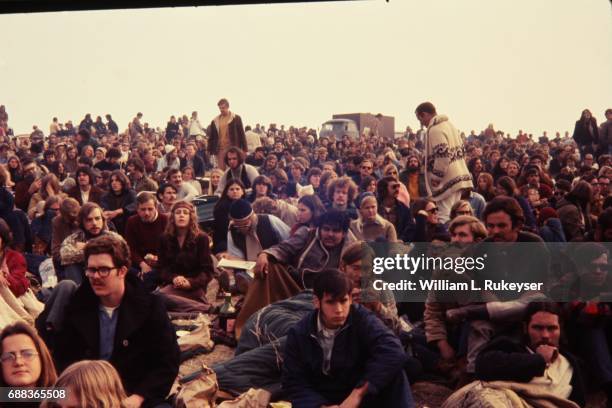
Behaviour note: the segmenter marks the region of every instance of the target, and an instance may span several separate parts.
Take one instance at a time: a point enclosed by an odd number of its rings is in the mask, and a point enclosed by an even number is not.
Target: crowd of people
[[[607,241],[612,240],[612,108],[600,126],[587,108],[576,122],[573,135],[535,138],[521,131],[515,138],[490,126],[482,132],[462,133],[429,102],[418,105],[415,114],[422,128],[391,139],[363,133],[358,139],[343,135],[319,136],[314,129],[258,124],[246,127],[224,98],[218,102],[219,114],[203,125],[197,114],[172,116],[164,129],[150,127],[139,112],[122,131],[109,113],[94,120],[89,113],[77,126],[54,118],[47,134],[36,126],[28,137],[14,137],[5,107],[0,105],[0,385],[15,387],[68,387],[71,401],[44,402],[45,406],[86,406],[165,407],[173,402],[168,398],[182,359],[170,315],[187,313],[218,314],[220,309],[206,295],[212,281],[240,298],[235,330],[220,337],[238,345],[234,359],[214,367],[221,389],[236,395],[258,385],[297,407],[415,406],[410,387],[417,381],[440,381],[455,391],[445,403],[448,407],[466,406],[510,392],[528,402],[539,398],[555,406],[584,406],[588,393],[602,391],[612,402],[612,304],[600,294],[612,290]],[[499,263],[499,276],[514,276],[530,282],[552,273],[559,277],[546,293],[530,292],[480,301],[448,301],[432,290],[424,303],[398,302],[392,293],[367,291],[369,242],[402,244],[419,243],[528,243],[540,254],[535,260],[508,249]],[[202,225],[198,217],[198,197],[214,198],[213,223]],[[591,289],[574,294],[571,302],[554,302],[544,296],[574,288],[574,283]],[[254,262],[252,273],[217,266],[222,259]],[[246,346],[263,314],[271,321],[255,345]],[[549,243],[572,243],[570,253],[556,254]],[[247,375],[237,379],[236,368],[251,364]],[[260,369],[252,356],[272,360]]]

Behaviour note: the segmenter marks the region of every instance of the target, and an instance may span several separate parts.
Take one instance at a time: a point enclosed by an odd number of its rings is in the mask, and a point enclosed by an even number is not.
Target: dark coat
[[[558,218],[549,218],[542,227],[539,228],[539,234],[545,242],[566,242],[565,236],[561,222]]]
[[[193,165],[194,173],[196,177],[203,177],[205,173],[205,165],[204,161],[201,157],[196,154],[193,159]],[[185,157],[180,160],[180,165],[181,169],[186,166],[187,166],[187,158]]]
[[[282,373],[282,386],[294,407],[319,407],[323,405],[332,405],[341,403],[354,388],[368,382],[368,395],[393,401],[393,407],[410,407],[408,384],[399,392],[391,395],[384,390],[397,378],[405,378],[403,367],[407,358],[399,340],[376,316],[360,305],[352,305],[347,321],[335,337],[329,375],[322,373],[323,359],[323,351],[316,336],[318,312],[313,311],[291,328],[287,336]]]
[[[125,294],[120,304],[113,351],[109,362],[116,368],[128,395],[137,394],[146,398],[143,407],[151,407],[165,399],[178,373],[180,352],[177,344],[175,332],[169,321],[163,301],[159,297],[145,292],[140,286],[135,276],[127,273]],[[59,372],[71,364],[84,359],[99,359],[99,300],[86,278],[72,297],[67,307],[63,327],[55,336],[53,355]]]
[[[486,381],[494,381],[498,380],[527,383],[535,377],[543,376],[546,367],[546,363],[543,357],[538,354],[530,353],[526,346],[518,343],[507,337],[500,337],[491,341],[480,353],[475,362],[475,371],[477,378]],[[563,350],[559,350],[561,354],[568,360],[574,371],[570,382],[572,389],[569,399],[581,406],[585,405],[585,388],[582,370],[576,358]]]
[[[177,136],[178,132],[179,134],[180,126],[178,122],[175,123],[169,122],[167,123],[166,132],[166,140],[170,142]]]
[[[108,129],[112,132],[112,133],[117,134],[119,133],[119,129],[117,124],[114,120],[110,119],[107,124]]]
[[[221,198],[216,204],[213,211],[214,224],[213,225],[213,253],[216,254],[227,250],[227,234],[229,226],[229,209],[233,201],[228,198]]]
[[[397,220],[394,226],[395,226],[398,238],[399,239],[405,242],[414,242],[416,231],[416,224],[410,208],[398,200],[396,200],[396,208]],[[382,201],[378,201],[378,212],[384,219],[384,213]]]
[[[574,202],[571,198],[563,197],[557,205],[557,213],[562,224],[565,237],[568,242],[573,240],[582,238],[590,229],[590,220],[587,212],[583,211],[579,205]]]
[[[244,127],[240,116],[232,113],[229,113],[234,117],[228,125],[229,145],[237,147],[245,152],[248,151]],[[219,131],[218,126],[219,116],[216,116],[211,123],[209,127],[209,132],[208,150],[209,154],[219,154]]]
[[[111,191],[103,195],[100,202],[100,206],[105,210],[114,211],[122,208],[124,213],[112,219],[112,221],[115,226],[117,231],[120,235],[125,236],[125,226],[129,217],[135,214],[136,210],[136,192],[131,189],[127,190],[123,190],[121,194],[117,195]]]
[[[414,242],[431,242],[434,237],[449,236],[448,227],[444,224],[440,224],[432,225],[427,222],[427,217],[419,213],[415,218],[415,231]]]
[[[346,209],[343,211],[349,216],[351,220],[355,220],[359,218],[359,214],[357,208],[353,202],[349,202]],[[333,209],[334,208],[332,202],[328,202],[325,206],[327,210]]]
[[[89,195],[89,201],[99,204],[101,203],[102,196],[106,193],[96,186],[92,186]],[[83,204],[80,190],[78,184],[67,191],[68,196],[73,198],[77,200],[82,207]]]
[[[157,266],[159,270],[161,279],[164,284],[171,284],[175,276],[184,276],[190,283],[193,289],[206,289],[208,282],[212,279],[213,269],[208,235],[202,233],[192,242],[186,240],[182,248],[179,245],[177,239],[165,234],[161,237],[161,241],[159,253],[159,260]]]
[[[595,118],[591,118],[588,122],[581,120],[576,121],[573,138],[579,146],[589,145],[593,143],[598,143],[599,136],[598,133],[598,129]],[[592,126],[593,134],[588,130],[589,126]]]

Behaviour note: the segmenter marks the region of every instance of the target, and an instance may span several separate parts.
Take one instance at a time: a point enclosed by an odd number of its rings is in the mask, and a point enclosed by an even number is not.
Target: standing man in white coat
[[[445,115],[438,115],[433,104],[425,101],[416,108],[415,114],[420,123],[428,129],[424,139],[425,158],[425,183],[428,194],[436,203],[439,210],[439,217],[443,223],[450,219],[450,210],[454,203],[461,199],[462,189],[473,188],[472,177],[467,167],[463,142],[458,131]]]

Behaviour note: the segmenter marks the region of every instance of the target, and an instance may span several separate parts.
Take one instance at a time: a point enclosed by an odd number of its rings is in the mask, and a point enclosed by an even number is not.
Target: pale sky
[[[583,108],[589,108],[600,122],[606,108],[612,108],[612,12],[609,0],[433,0],[428,2],[411,0],[232,6],[0,15],[0,104],[6,105],[15,134],[29,132],[35,123],[47,133],[53,115],[63,123],[71,118],[76,126],[87,112],[95,116],[111,113],[122,129],[140,110],[149,124],[164,127],[170,115],[197,112],[206,125],[218,111],[215,103],[222,97],[229,98],[231,109],[242,116],[244,124],[272,123],[318,128],[335,113],[369,112],[395,116],[397,131],[418,124],[413,111],[420,102],[430,101],[463,131],[484,129],[489,123],[514,135],[521,129],[538,137],[542,132],[571,131]]]

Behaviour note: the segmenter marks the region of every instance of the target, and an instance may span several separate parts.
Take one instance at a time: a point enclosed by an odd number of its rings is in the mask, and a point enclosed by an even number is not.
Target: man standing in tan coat
[[[450,210],[454,203],[461,199],[462,190],[466,188],[473,188],[472,177],[467,167],[463,142],[458,131],[445,115],[438,115],[433,104],[429,102],[424,102],[417,107],[415,113],[421,125],[427,127],[427,131],[424,142],[425,146],[425,183],[428,194],[436,203],[439,210],[439,217],[443,223],[450,219]]]
[[[210,126],[210,136],[208,142],[208,151],[210,155],[216,155],[218,168],[225,169],[224,156],[225,152],[229,147],[233,146],[237,147],[246,153],[248,149],[246,139],[244,128],[240,116],[234,113],[229,110],[229,103],[227,99],[222,99],[217,103],[221,113],[213,119]]]

